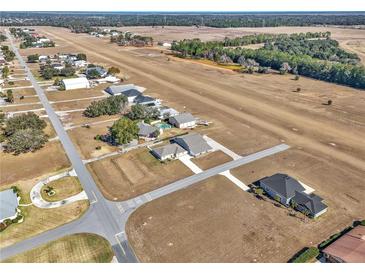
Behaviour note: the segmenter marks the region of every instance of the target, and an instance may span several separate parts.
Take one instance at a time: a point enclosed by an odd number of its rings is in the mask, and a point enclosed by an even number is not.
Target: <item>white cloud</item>
[[[365,11],[365,1],[357,0],[101,0],[66,0],[56,1],[34,0],[9,0],[11,1],[2,0],[0,8],[3,12],[11,10],[16,11]]]

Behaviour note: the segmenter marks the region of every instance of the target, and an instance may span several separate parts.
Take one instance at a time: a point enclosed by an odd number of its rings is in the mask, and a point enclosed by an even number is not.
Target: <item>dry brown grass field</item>
[[[117,146],[112,146],[104,142],[95,140],[94,137],[97,135],[102,135],[107,133],[109,128],[113,123],[113,121],[104,123],[90,126],[90,128],[82,127],[72,129],[67,132],[78,150],[81,157],[87,159],[95,157],[118,150]],[[98,150],[95,148],[99,146],[102,147]]]
[[[223,152],[221,151],[216,151],[192,159],[192,162],[196,164],[197,166],[203,170],[205,170],[222,164],[227,162],[232,161],[232,158]]]
[[[51,242],[29,251],[22,253],[3,261],[3,263],[110,263],[114,255],[113,251],[108,241],[102,237],[98,235],[86,233],[76,234],[67,236]]]
[[[15,156],[11,154],[2,152],[0,154],[1,161],[0,166],[0,178],[1,185],[13,183],[22,180],[34,178],[50,172],[54,172],[70,166],[69,161],[59,141],[52,141],[54,142],[49,142],[41,149],[33,153],[32,152]]]
[[[216,177],[148,204],[137,210],[129,221],[127,232],[138,257],[143,261],[198,261],[202,262],[223,261],[285,261],[302,247],[314,244],[341,229],[355,218],[364,216],[364,205],[358,196],[364,184],[365,164],[365,145],[363,137],[365,130],[365,93],[360,90],[302,77],[296,82],[291,75],[251,75],[241,74],[228,70],[168,57],[154,49],[123,48],[104,40],[89,36],[73,34],[67,29],[47,27],[38,27],[39,31],[55,41],[59,47],[67,52],[85,52],[91,62],[120,67],[121,72],[131,76],[128,82],[146,87],[148,94],[160,98],[165,103],[181,111],[190,111],[197,117],[213,122],[210,127],[198,129],[239,154],[244,155],[284,142],[291,146],[294,154],[286,159],[269,158],[258,161],[241,168],[252,168],[241,172],[235,169],[234,174],[246,183],[268,174],[286,169],[314,189],[329,202],[329,211],[318,220],[306,222],[299,218],[288,217],[287,210],[274,207],[271,203],[261,201],[235,187],[232,183],[221,177]],[[122,200],[150,190],[188,175],[190,171],[177,161],[171,163],[180,167],[170,167],[166,170],[157,165],[149,166],[148,157],[140,157],[135,152],[93,163],[89,166],[101,189],[108,199],[116,198]],[[314,31],[331,31],[341,44],[358,43],[364,36],[364,30],[329,28],[203,29],[181,28],[166,28],[158,39],[170,40],[195,37],[196,32],[201,39],[220,39],[226,36],[236,36],[258,32],[282,33]],[[71,113],[73,123],[82,123],[89,120],[77,113]],[[323,104],[330,99],[334,102],[330,107]],[[70,99],[69,94],[65,93],[61,99]],[[295,163],[295,168],[289,169],[286,165]],[[336,201],[339,195],[343,201]],[[301,92],[292,92],[299,88]],[[144,226],[144,222],[152,224]]]
[[[148,150],[143,148],[131,151],[122,155],[101,160],[88,164],[88,167],[92,174],[96,182],[106,198],[110,200],[126,200],[134,197],[188,176],[192,175],[192,172],[179,161],[173,161],[162,163],[150,154]]]

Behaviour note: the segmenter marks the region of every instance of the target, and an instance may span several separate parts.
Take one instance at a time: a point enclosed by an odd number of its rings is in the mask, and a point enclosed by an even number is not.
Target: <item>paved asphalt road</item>
[[[13,49],[22,66],[24,67],[29,78],[32,83],[69,158],[90,201],[90,206],[87,212],[79,219],[51,230],[25,240],[0,250],[0,257],[2,260],[64,236],[76,233],[88,232],[98,234],[106,238],[111,244],[119,262],[138,262],[129,244],[125,232],[125,226],[129,216],[137,208],[143,204],[194,184],[227,170],[232,169],[251,162],[283,151],[290,147],[284,143],[273,147],[241,158],[204,171],[201,173],[193,175],[129,200],[121,202],[114,202],[106,200],[100,192],[95,183],[92,177],[84,165],[75,148],[50,104],[42,89],[37,82],[13,43],[9,34],[8,35]]]

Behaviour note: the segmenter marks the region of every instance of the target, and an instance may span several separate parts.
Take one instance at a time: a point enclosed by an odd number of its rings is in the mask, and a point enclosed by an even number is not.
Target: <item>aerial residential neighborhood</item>
[[[97,11],[44,11],[38,11],[0,11],[0,266],[16,266],[20,263],[112,263],[117,267],[130,263],[209,263],[237,263],[268,264],[266,271],[288,270],[275,267],[305,262],[315,273],[323,264],[329,272],[333,263],[365,263],[365,11],[284,11],[256,12],[170,11],[149,12]],[[244,265],[237,264],[241,273],[245,271]],[[92,3],[90,10],[102,3]]]

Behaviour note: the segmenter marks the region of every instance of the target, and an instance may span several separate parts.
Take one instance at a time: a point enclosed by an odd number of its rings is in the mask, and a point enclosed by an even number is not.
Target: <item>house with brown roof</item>
[[[365,226],[359,225],[354,228],[342,236],[323,250],[322,251],[325,257],[328,262],[343,263],[365,263]]]

